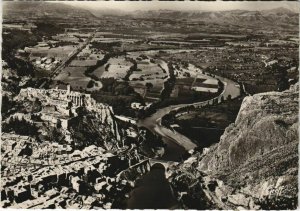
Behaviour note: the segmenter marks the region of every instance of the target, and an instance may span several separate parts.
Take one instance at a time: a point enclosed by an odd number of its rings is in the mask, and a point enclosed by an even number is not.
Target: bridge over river
[[[150,166],[152,166],[156,164],[161,164],[165,167],[166,171],[169,167],[169,166],[179,164],[179,162],[171,161],[162,160],[158,159],[149,159]]]
[[[169,166],[178,164],[178,162],[170,161],[163,160],[157,159],[148,158],[141,161],[140,162],[130,166],[129,168],[122,171],[118,174],[118,177],[125,178],[131,180],[135,180],[137,176],[143,175],[150,171],[152,166],[153,166],[156,164],[160,164],[164,166],[164,167],[166,171],[169,167]]]
[[[134,169],[147,170],[138,175],[143,175],[136,183],[136,187],[131,191],[129,199],[128,199],[126,208],[131,209],[173,209],[180,208],[172,189],[166,177],[167,170],[171,165],[176,164],[180,161],[183,154],[187,151],[196,147],[196,146],[193,142],[183,135],[177,132],[172,131],[161,124],[162,117],[172,111],[189,106],[193,106],[199,108],[221,102],[224,99],[228,99],[229,94],[232,99],[240,96],[240,85],[228,79],[217,76],[214,76],[223,82],[225,86],[223,92],[218,97],[202,102],[187,104],[173,105],[159,110],[151,116],[137,122],[137,125],[145,127],[154,133],[159,134],[167,145],[164,155],[159,159],[148,159],[130,168]],[[189,171],[184,173],[192,178],[194,177]]]

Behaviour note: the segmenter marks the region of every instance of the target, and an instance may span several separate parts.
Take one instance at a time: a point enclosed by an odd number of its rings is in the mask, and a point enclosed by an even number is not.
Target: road
[[[138,121],[137,125],[141,127],[142,126],[148,129],[154,133],[159,134],[162,138],[165,144],[167,144],[166,150],[164,156],[160,159],[165,160],[176,161],[180,161],[182,156],[185,152],[195,148],[197,145],[193,143],[190,139],[183,135],[177,132],[171,130],[161,125],[161,121],[162,117],[169,113],[170,111],[174,111],[184,107],[190,106],[192,105],[196,107],[202,107],[208,105],[212,105],[216,98],[220,103],[222,98],[227,99],[230,94],[232,99],[240,96],[240,88],[239,84],[231,80],[218,76],[214,77],[218,79],[224,83],[224,89],[222,93],[218,97],[205,101],[189,104],[182,104],[169,106],[158,110],[158,111],[149,117]]]
[[[54,69],[49,77],[51,79],[58,75],[68,64],[69,63],[74,59],[76,55],[84,49],[91,41],[95,35],[96,31],[92,33],[83,44],[78,46],[71,54]],[[39,88],[43,88],[47,83],[49,81],[44,81],[39,87]]]

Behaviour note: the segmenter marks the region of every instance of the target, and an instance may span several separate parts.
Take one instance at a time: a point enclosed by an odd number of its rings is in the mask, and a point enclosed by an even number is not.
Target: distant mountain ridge
[[[298,25],[299,20],[298,13],[283,7],[267,10],[256,11],[246,10],[211,11],[199,10],[189,11],[167,10],[155,10],[141,11],[141,10],[130,12],[123,11],[119,9],[111,9],[103,8],[99,9],[95,8],[82,8],[60,3],[38,2],[3,2],[3,19],[14,20],[32,18],[38,19],[39,18],[45,18],[49,17],[67,19],[76,17],[89,19],[108,15],[117,16],[124,16],[136,18],[149,19],[153,18],[158,19],[186,20],[195,21],[222,23],[232,23],[251,24],[252,22],[266,24],[286,24],[284,23]]]
[[[45,18],[50,17],[66,19],[74,17],[84,18],[88,19],[89,18],[93,18],[95,17],[90,11],[83,9],[59,3],[39,2],[3,2],[3,19],[13,20],[18,19],[22,20],[22,19],[26,20],[28,18]]]
[[[194,21],[212,22],[221,23],[240,23],[251,24],[251,22],[270,24],[280,24],[285,23],[294,24],[298,24],[298,13],[297,13],[285,8],[276,8],[276,9],[257,11],[240,10],[218,11],[186,11],[164,10],[140,11],[136,11],[132,16],[136,18],[146,18],[169,19],[180,20],[184,19]]]

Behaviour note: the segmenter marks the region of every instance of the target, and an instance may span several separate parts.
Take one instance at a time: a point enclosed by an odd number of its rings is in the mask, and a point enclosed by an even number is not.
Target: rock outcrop
[[[297,84],[287,91],[262,93],[247,97],[244,99],[235,123],[229,126],[221,137],[220,142],[210,147],[208,153],[200,155],[193,155],[194,161],[188,165],[182,164],[176,172],[174,178],[183,171],[190,172],[189,166],[193,166],[199,171],[194,176],[199,181],[198,183],[203,189],[213,208],[226,209],[295,209],[297,206],[298,178],[298,111],[299,85]],[[194,195],[189,188],[185,190],[188,195]],[[185,182],[190,186],[189,182]]]
[[[298,88],[298,84],[289,90],[284,92],[273,92],[263,93],[248,97],[244,99],[235,123],[227,127],[218,144],[212,147],[213,149],[202,160],[200,169],[204,171],[211,171],[216,172],[229,170],[229,171],[246,163],[251,159],[254,159],[264,155],[281,147],[288,147],[288,146],[298,142],[298,99],[299,95]]]

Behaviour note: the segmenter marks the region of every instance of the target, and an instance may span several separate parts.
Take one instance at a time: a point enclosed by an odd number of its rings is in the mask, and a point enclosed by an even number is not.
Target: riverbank
[[[175,125],[174,130],[179,133],[187,137],[197,144],[199,150],[210,146],[215,143],[219,142],[221,136],[224,132],[225,128],[230,124],[234,122],[240,109],[241,104],[244,97],[242,96],[235,99],[215,105],[198,109],[194,109],[187,111],[180,112],[176,114],[171,113],[163,118],[162,124],[167,126],[171,125]]]

